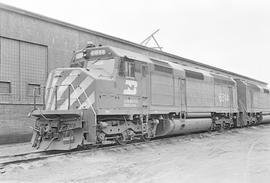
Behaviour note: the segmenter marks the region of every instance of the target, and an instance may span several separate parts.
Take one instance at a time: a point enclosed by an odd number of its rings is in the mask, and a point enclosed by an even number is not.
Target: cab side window
[[[119,69],[119,76],[130,77],[135,77],[135,64],[133,60],[129,59],[121,59]]]
[[[129,77],[135,77],[135,63],[133,62],[126,62],[126,76]]]

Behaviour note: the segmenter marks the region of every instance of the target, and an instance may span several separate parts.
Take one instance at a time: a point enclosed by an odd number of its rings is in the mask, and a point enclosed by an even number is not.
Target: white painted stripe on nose
[[[52,75],[52,73],[50,73],[48,77],[46,85],[46,88],[45,93],[46,91],[45,96],[45,101],[47,101],[49,91],[48,93],[47,89],[51,83]]]
[[[57,89],[57,100],[60,100],[65,91],[68,89],[68,85],[72,83],[81,72],[81,71],[76,69],[71,72],[70,73],[62,82],[61,85],[60,83]],[[51,110],[54,110],[55,108],[55,95],[53,98],[53,101],[51,105]]]
[[[95,101],[95,92],[92,92],[90,96],[86,99],[84,103],[82,103],[82,105],[78,108],[81,109],[88,109]]]
[[[67,89],[69,84],[71,84],[78,76],[81,72],[80,70],[73,70],[65,79],[60,85],[62,85],[58,87],[57,95],[57,99],[59,96],[59,100],[61,98],[63,94]]]
[[[52,99],[54,89],[53,91],[53,89],[55,86],[59,78],[58,75],[60,75],[62,71],[61,71],[56,72],[55,70],[55,72],[52,77],[53,77],[53,80],[51,85],[47,87],[49,88],[46,89],[47,90],[49,89],[48,100],[46,102],[46,108],[47,110],[50,109],[50,105],[52,104],[51,98]]]
[[[70,96],[70,106],[77,100],[79,99],[80,103],[82,103],[85,101],[80,101],[79,97],[83,94],[86,89],[90,86],[93,80],[93,79],[89,77],[85,77],[87,78],[83,80],[78,87],[74,90]],[[66,99],[63,104],[59,107],[59,110],[63,110],[68,109],[68,99]]]

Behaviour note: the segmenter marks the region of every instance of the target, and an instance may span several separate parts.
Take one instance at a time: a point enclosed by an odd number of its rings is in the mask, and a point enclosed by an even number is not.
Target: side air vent
[[[185,73],[187,78],[191,78],[200,80],[204,80],[204,75],[201,73],[189,70],[185,70]]]
[[[235,85],[235,82],[234,81],[230,79],[219,75],[214,74],[210,74],[214,77],[214,80],[215,84],[228,85]]]
[[[172,68],[170,68],[158,65],[154,65],[154,70],[161,72],[168,73],[168,74],[172,74],[173,72]]]
[[[270,93],[268,89],[264,89],[264,93],[270,94],[268,93]]]

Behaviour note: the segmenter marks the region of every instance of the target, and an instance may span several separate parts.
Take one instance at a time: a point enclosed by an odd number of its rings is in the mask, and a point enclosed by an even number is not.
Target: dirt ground
[[[190,183],[194,182],[217,183],[265,183],[270,181],[270,125],[259,126],[241,129],[236,129],[224,132],[219,132],[187,135],[156,141],[146,144],[140,144],[107,150],[103,150],[73,155],[69,155],[42,160],[24,164],[11,165],[5,168],[0,175],[0,182],[87,182],[144,182],[148,183],[173,182]],[[29,144],[23,144],[16,146],[0,146],[0,155],[4,155],[8,152],[21,151],[29,151]]]

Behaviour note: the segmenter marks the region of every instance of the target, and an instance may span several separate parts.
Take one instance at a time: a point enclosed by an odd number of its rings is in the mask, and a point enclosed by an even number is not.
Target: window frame
[[[2,93],[0,90],[0,95],[8,95],[12,94],[12,90],[11,81],[0,81],[0,85],[1,83],[5,84],[8,84],[9,86],[9,92],[7,93]]]
[[[34,92],[32,91],[30,95],[30,86],[33,85],[31,86],[36,86],[38,87],[33,87],[33,89],[38,88],[39,90],[38,91],[40,92],[36,93],[36,96],[39,96],[37,97],[41,96],[41,91],[42,93],[41,88],[41,84],[35,83],[27,83],[27,90],[26,90],[28,98],[29,97],[34,97]]]
[[[133,78],[134,80],[135,76],[135,60],[127,58],[128,57],[123,57],[125,58],[120,58],[120,61],[118,74],[120,77]]]

